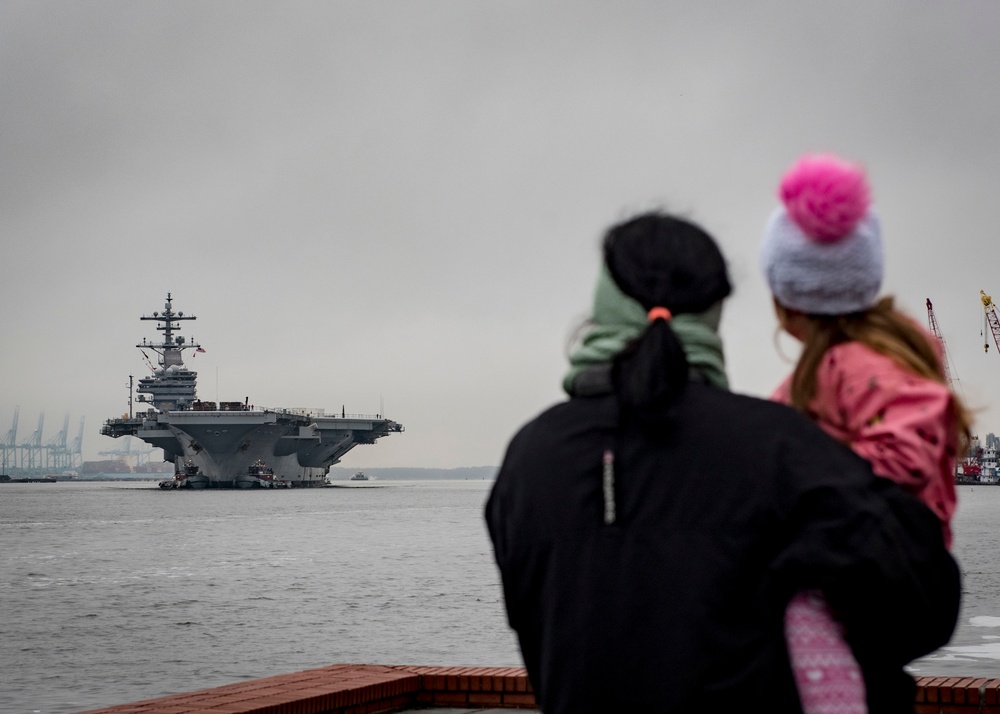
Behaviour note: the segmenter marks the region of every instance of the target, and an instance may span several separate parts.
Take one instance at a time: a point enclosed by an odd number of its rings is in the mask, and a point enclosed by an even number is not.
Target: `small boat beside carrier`
[[[262,460],[259,459],[249,466],[246,474],[237,476],[235,480],[236,488],[291,488],[291,482],[283,479],[276,479],[272,468],[266,465]]]
[[[203,489],[207,487],[209,483],[208,476],[200,472],[200,468],[189,459],[182,470],[176,473],[173,479],[164,480],[159,483],[159,487],[163,489]]]

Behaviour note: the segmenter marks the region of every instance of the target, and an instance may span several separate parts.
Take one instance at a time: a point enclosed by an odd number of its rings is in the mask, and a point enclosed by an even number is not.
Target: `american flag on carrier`
[[[197,356],[197,353],[204,353],[206,352],[203,348],[199,347],[197,348],[196,348],[195,352],[192,357],[194,357],[193,358]]]

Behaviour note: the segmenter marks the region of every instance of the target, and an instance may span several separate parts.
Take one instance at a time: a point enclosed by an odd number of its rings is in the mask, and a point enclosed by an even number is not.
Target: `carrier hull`
[[[330,466],[338,463],[345,454],[357,445],[374,443],[377,438],[403,430],[398,423],[384,418],[355,416],[335,417],[307,415],[278,410],[236,411],[182,411],[152,412],[129,419],[108,420],[102,433],[111,436],[132,435],[165,452],[165,460],[174,462],[180,470],[184,464],[193,464],[207,479],[207,487],[240,487],[249,468],[258,461],[266,462],[273,470],[275,479],[289,482],[292,487],[324,486]]]

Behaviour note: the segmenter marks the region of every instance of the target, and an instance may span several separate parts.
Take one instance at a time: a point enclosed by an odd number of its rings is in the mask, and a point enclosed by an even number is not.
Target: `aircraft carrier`
[[[358,444],[373,444],[378,438],[403,431],[403,425],[379,415],[351,415],[342,408],[340,414],[328,414],[322,409],[290,408],[267,408],[249,404],[249,400],[218,403],[198,400],[196,392],[196,372],[184,366],[183,351],[205,352],[198,343],[179,334],[181,322],[197,318],[173,310],[171,293],[167,294],[163,311],[141,316],[142,320],[155,321],[163,341],[137,344],[151,369],[151,375],[138,380],[136,401],[152,405],[146,412],[132,415],[130,397],[130,413],[104,422],[100,434],[112,437],[134,436],[164,451],[164,460],[175,463],[175,478],[159,484],[165,488],[325,487],[328,469]],[[156,366],[148,359],[147,349],[158,356]]]

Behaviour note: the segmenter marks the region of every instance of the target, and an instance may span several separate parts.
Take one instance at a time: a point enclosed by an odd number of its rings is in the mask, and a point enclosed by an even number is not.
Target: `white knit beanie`
[[[779,192],[783,205],[774,211],[765,228],[761,256],[761,265],[773,295],[782,306],[808,314],[830,315],[860,312],[874,305],[882,282],[884,263],[879,221],[870,207],[869,189],[863,169],[831,155],[814,155],[803,157],[783,175]]]

